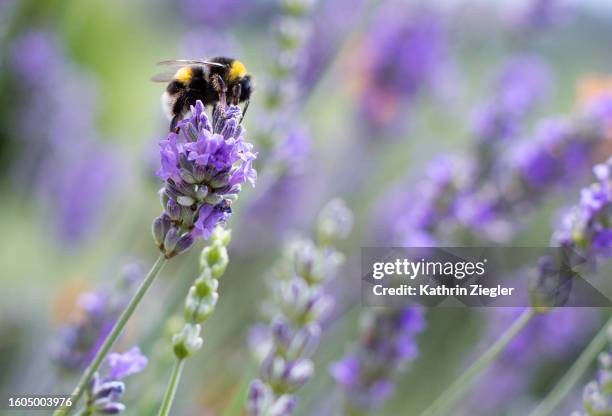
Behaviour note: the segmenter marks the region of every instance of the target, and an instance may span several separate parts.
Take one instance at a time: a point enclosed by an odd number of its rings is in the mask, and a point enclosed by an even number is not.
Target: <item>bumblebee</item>
[[[245,103],[243,111],[243,117],[246,112],[254,87],[254,83],[245,66],[238,60],[226,57],[216,57],[209,60],[171,60],[159,62],[159,65],[179,66],[178,70],[160,74],[151,79],[156,82],[168,82],[166,90],[162,96],[162,105],[171,122],[170,127],[171,131],[175,130],[177,122],[182,119],[197,100],[201,100],[205,106],[213,106],[219,102],[223,104],[228,103],[234,104]]]

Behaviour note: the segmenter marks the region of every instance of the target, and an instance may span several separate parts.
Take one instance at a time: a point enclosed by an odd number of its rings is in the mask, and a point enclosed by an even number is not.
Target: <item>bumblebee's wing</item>
[[[206,61],[200,60],[190,60],[180,59],[178,60],[166,60],[158,62],[157,65],[171,65],[176,66],[197,65],[201,65],[216,66],[225,68],[225,65],[215,62]]]
[[[169,82],[173,79],[175,72],[176,71],[166,71],[156,75],[151,78],[151,81],[156,82]]]

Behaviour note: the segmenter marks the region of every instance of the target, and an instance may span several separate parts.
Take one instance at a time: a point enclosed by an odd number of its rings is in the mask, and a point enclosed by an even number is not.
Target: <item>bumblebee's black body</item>
[[[205,61],[167,61],[173,63],[181,62],[190,64],[183,66],[171,76],[162,76],[154,78],[155,81],[169,81],[167,88],[162,100],[169,117],[172,119],[170,129],[174,130],[178,121],[182,119],[196,101],[200,100],[207,106],[213,106],[222,99],[226,102],[237,104],[244,102],[248,103],[253,91],[253,84],[251,76],[247,74],[246,69],[240,61],[225,57],[218,57]]]

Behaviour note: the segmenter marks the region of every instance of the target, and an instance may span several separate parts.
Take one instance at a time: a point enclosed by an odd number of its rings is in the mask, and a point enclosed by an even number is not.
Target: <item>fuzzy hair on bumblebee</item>
[[[247,110],[254,87],[254,82],[243,63],[236,59],[221,56],[205,60],[195,60],[185,59],[160,61],[158,65],[174,66],[178,69],[159,74],[151,79],[155,82],[168,82],[167,87],[162,96],[162,106],[166,114],[171,121],[170,126],[170,131],[174,131],[178,122],[188,113],[191,106],[195,104],[197,100],[201,100],[205,106],[215,106],[218,102],[238,105],[244,102],[243,117]]]

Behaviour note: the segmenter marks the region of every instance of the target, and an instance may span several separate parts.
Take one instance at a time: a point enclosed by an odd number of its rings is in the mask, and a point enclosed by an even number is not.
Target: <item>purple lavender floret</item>
[[[256,155],[252,151],[254,145],[244,140],[244,131],[239,123],[242,114],[239,106],[229,106],[223,110],[218,104],[213,112],[212,125],[200,100],[191,110],[191,116],[179,122],[177,126],[177,132],[171,132],[166,139],[160,142],[161,167],[156,174],[166,182],[160,193],[165,212],[153,222],[153,234],[157,245],[168,259],[189,249],[198,237],[208,239],[216,225],[227,221],[231,215],[231,206],[240,193],[242,184],[248,182],[253,185],[258,175],[252,165]]]
[[[392,310],[372,312],[364,315],[358,344],[342,359],[330,366],[330,373],[345,394],[344,408],[352,412],[362,412],[366,414],[380,407],[394,392],[394,384],[392,380],[398,373],[403,371],[408,363],[416,358],[418,351],[416,336],[426,327],[421,307],[407,307],[398,311]]]
[[[135,346],[124,353],[110,353],[105,362],[106,370],[101,374],[96,371],[86,391],[86,409],[84,414],[94,415],[101,414],[99,415],[120,414],[127,408],[120,401],[125,391],[125,384],[122,380],[126,377],[143,371],[148,364],[148,360],[145,356],[141,354],[139,347]]]

